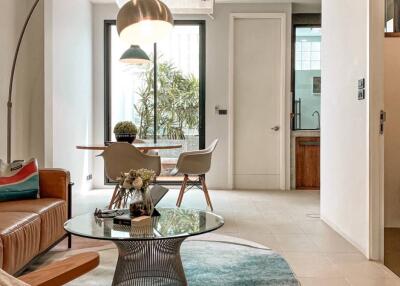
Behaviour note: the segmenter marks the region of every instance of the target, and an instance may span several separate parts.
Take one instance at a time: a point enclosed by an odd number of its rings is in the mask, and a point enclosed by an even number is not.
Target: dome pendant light
[[[164,3],[158,0],[130,0],[119,11],[117,18],[117,29],[121,39],[126,42],[132,45],[151,44],[157,42],[169,34],[173,27],[173,18],[170,10]]]
[[[120,62],[128,64],[143,64],[151,62],[147,54],[137,45],[132,45],[128,50],[124,52],[120,59]]]

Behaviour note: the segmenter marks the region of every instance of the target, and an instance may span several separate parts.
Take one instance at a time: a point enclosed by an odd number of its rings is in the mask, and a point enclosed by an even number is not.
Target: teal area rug
[[[206,285],[258,286],[265,285],[299,285],[299,284],[286,261],[278,254],[270,250],[262,249],[250,246],[224,242],[196,241],[190,241],[183,244],[181,251],[183,264],[189,285],[197,286]]]
[[[267,286],[271,285],[282,286],[296,286],[300,285],[286,261],[278,254],[263,246],[250,241],[239,239],[232,237],[215,234],[213,234],[187,240],[183,243],[181,249],[181,256],[189,286]],[[100,265],[92,271],[68,284],[70,286],[110,286],[112,281],[118,254],[115,247],[103,247],[57,252],[50,251],[32,266],[30,270],[38,269],[42,265],[48,264],[54,261],[76,254],[89,251],[97,251],[100,255]]]

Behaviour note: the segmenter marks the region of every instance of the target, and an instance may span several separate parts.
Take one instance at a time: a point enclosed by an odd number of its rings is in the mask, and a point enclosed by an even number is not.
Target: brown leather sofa
[[[19,272],[37,256],[42,254],[66,236],[63,226],[69,216],[70,210],[69,206],[70,192],[70,175],[68,171],[57,169],[43,169],[39,171],[40,191],[40,199],[0,202],[0,268],[11,274],[15,274]]]

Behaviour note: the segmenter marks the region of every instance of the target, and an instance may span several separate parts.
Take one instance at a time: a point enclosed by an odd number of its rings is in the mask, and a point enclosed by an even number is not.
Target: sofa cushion
[[[40,216],[41,224],[40,247],[39,251],[44,251],[56,241],[60,239],[65,233],[63,226],[67,219],[67,209],[65,201],[60,199],[42,198],[43,199],[26,200],[7,202],[0,202],[0,218],[1,216],[1,212],[29,212],[37,214]]]
[[[37,198],[39,190],[39,175],[37,163],[36,159],[32,159],[28,161],[16,161],[12,163],[7,164],[0,160],[0,201],[7,201],[25,199],[32,199]]]
[[[40,242],[40,218],[38,214],[26,212],[0,212],[0,237],[3,247],[3,263],[2,268],[8,273],[13,274],[19,270],[38,254]]]

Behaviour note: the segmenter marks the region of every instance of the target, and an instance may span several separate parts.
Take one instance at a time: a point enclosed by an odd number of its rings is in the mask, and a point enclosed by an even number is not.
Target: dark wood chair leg
[[[113,207],[114,204],[115,206],[117,195],[119,190],[119,186],[117,184],[114,189],[114,191],[110,202],[108,208],[109,209],[111,210]]]
[[[185,174],[184,177],[184,179],[181,186],[180,193],[179,193],[176,205],[178,207],[180,207],[183,199],[184,192],[185,192],[188,179],[188,175]]]
[[[205,180],[205,175],[200,175],[199,177],[203,190],[207,204],[211,211],[213,211],[213,207],[211,201],[208,190]]]
[[[67,214],[67,218],[70,219],[72,218],[72,186],[75,184],[71,182],[71,183],[68,184],[68,203]],[[68,234],[68,248],[69,250],[72,246],[72,236],[69,232]]]

